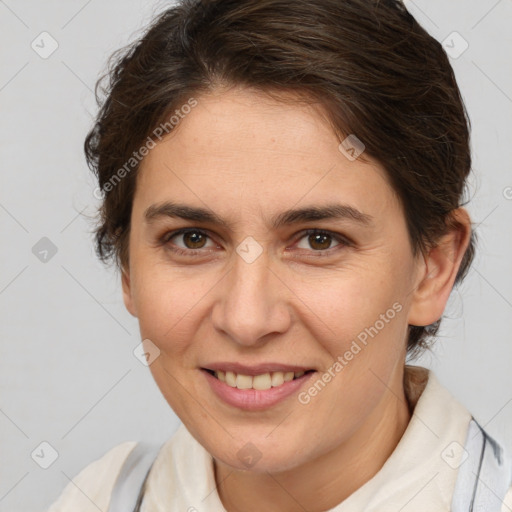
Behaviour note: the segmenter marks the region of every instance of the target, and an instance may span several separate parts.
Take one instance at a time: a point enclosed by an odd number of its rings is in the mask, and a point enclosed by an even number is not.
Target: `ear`
[[[121,278],[122,282],[123,298],[125,306],[128,311],[132,316],[137,317],[137,315],[132,295],[132,291],[130,273],[129,267],[123,266],[121,270]]]
[[[451,213],[451,217],[448,223],[449,230],[428,253],[419,258],[419,268],[417,285],[414,291],[408,318],[408,324],[416,326],[424,326],[432,324],[441,318],[455,281],[457,273],[471,238],[471,222],[468,212],[463,208],[458,208]]]

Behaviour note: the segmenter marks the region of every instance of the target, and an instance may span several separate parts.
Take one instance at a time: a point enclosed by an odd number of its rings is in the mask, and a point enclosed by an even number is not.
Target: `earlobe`
[[[137,317],[137,314],[134,305],[132,296],[132,292],[131,281],[129,273],[129,268],[123,267],[121,271],[121,277],[123,294],[123,298],[125,306],[128,311],[132,316]]]
[[[436,246],[430,249],[428,254],[423,255],[423,269],[421,278],[414,291],[408,318],[409,325],[422,326],[430,325],[441,318],[455,281],[462,260],[470,241],[471,233],[471,220],[465,208],[459,208],[452,213],[447,234],[440,238]]]

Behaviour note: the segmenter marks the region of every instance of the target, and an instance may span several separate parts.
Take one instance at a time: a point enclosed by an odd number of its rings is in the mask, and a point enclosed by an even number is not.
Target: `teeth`
[[[272,387],[275,387],[280,385],[284,383],[284,376],[283,372],[274,372],[272,375],[271,379],[271,383]]]
[[[284,380],[285,382],[293,380],[294,376],[294,372],[285,372],[284,375]]]
[[[228,371],[225,375],[226,381],[225,381],[229,386],[233,387],[237,387],[236,384],[236,375],[232,372]]]
[[[241,375],[243,374],[237,374],[236,381],[236,387],[239,389],[249,389],[252,387],[252,383],[253,379],[251,376]]]
[[[305,371],[295,372],[275,372],[262,374],[255,376],[250,376],[236,373],[229,371],[225,372],[221,371],[215,371],[214,373],[217,378],[231,387],[235,387],[239,389],[246,389],[267,390],[281,385],[285,382],[289,382],[295,378],[298,378],[304,375]]]
[[[271,376],[270,373],[260,375],[252,377],[252,386],[254,389],[261,390],[266,390],[271,388],[272,386]]]

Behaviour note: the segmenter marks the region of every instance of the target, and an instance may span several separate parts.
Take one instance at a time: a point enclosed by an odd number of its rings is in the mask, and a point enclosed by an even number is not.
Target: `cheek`
[[[388,275],[389,268],[360,273],[355,271],[335,278],[331,275],[328,283],[304,283],[304,292],[308,290],[307,305],[312,306],[316,315],[309,314],[308,328],[317,342],[330,357],[324,370],[333,377],[320,394],[321,398],[316,399],[317,417],[319,432],[326,432],[325,421],[336,410],[347,429],[355,428],[364,415],[378,404],[386,389],[385,383],[389,382],[398,362],[401,362],[406,343],[406,307],[399,276]],[[330,434],[337,436],[341,435],[335,428]],[[310,390],[312,398],[316,391]]]
[[[302,309],[305,311],[308,307],[315,314],[310,316],[323,334],[322,338],[330,338],[335,337],[342,340],[355,337],[366,328],[378,322],[381,328],[380,318],[381,314],[394,318],[397,308],[393,309],[393,304],[401,300],[400,288],[395,279],[379,272],[370,272],[365,269],[364,271],[348,271],[344,273],[334,272],[323,280],[304,281],[296,292],[299,297],[304,297]]]
[[[168,264],[152,261],[141,262],[134,268],[133,297],[137,308],[140,331],[143,339],[149,339],[158,346],[163,355],[167,354],[172,356],[167,363],[172,364],[178,363],[178,357],[184,357],[185,353],[192,359],[193,341],[199,338],[197,334],[208,315],[209,302],[208,298],[214,291],[215,284],[219,281],[219,277],[216,273],[200,272],[191,268],[172,267]]]
[[[335,384],[331,387],[332,399],[348,408],[357,407],[357,403],[366,400],[373,404],[382,395],[382,380],[387,381],[397,363],[401,358],[406,346],[407,325],[406,282],[406,276],[395,269],[388,259],[385,267],[374,266],[363,269],[352,269],[344,274],[333,273],[323,281],[304,281],[302,290],[297,294],[308,298],[303,302],[316,314],[308,313],[307,329],[330,357],[332,373],[336,375]],[[334,393],[335,389],[351,390],[352,395],[348,396]],[[304,312],[308,309],[301,306]]]

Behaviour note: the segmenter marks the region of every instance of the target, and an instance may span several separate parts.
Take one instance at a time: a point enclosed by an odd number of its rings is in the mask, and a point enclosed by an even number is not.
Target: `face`
[[[390,389],[401,390],[408,321],[420,263],[412,255],[403,210],[382,168],[374,161],[349,160],[339,149],[339,141],[316,108],[281,102],[246,89],[231,89],[196,97],[197,103],[174,130],[151,150],[141,164],[132,211],[128,267],[122,280],[127,309],[139,319],[142,339],[149,339],[161,352],[149,367],[164,397],[195,438],[217,459],[233,467],[246,469],[245,452],[260,458],[253,471],[277,471],[295,467],[332,450],[349,439],[378,412]]]

